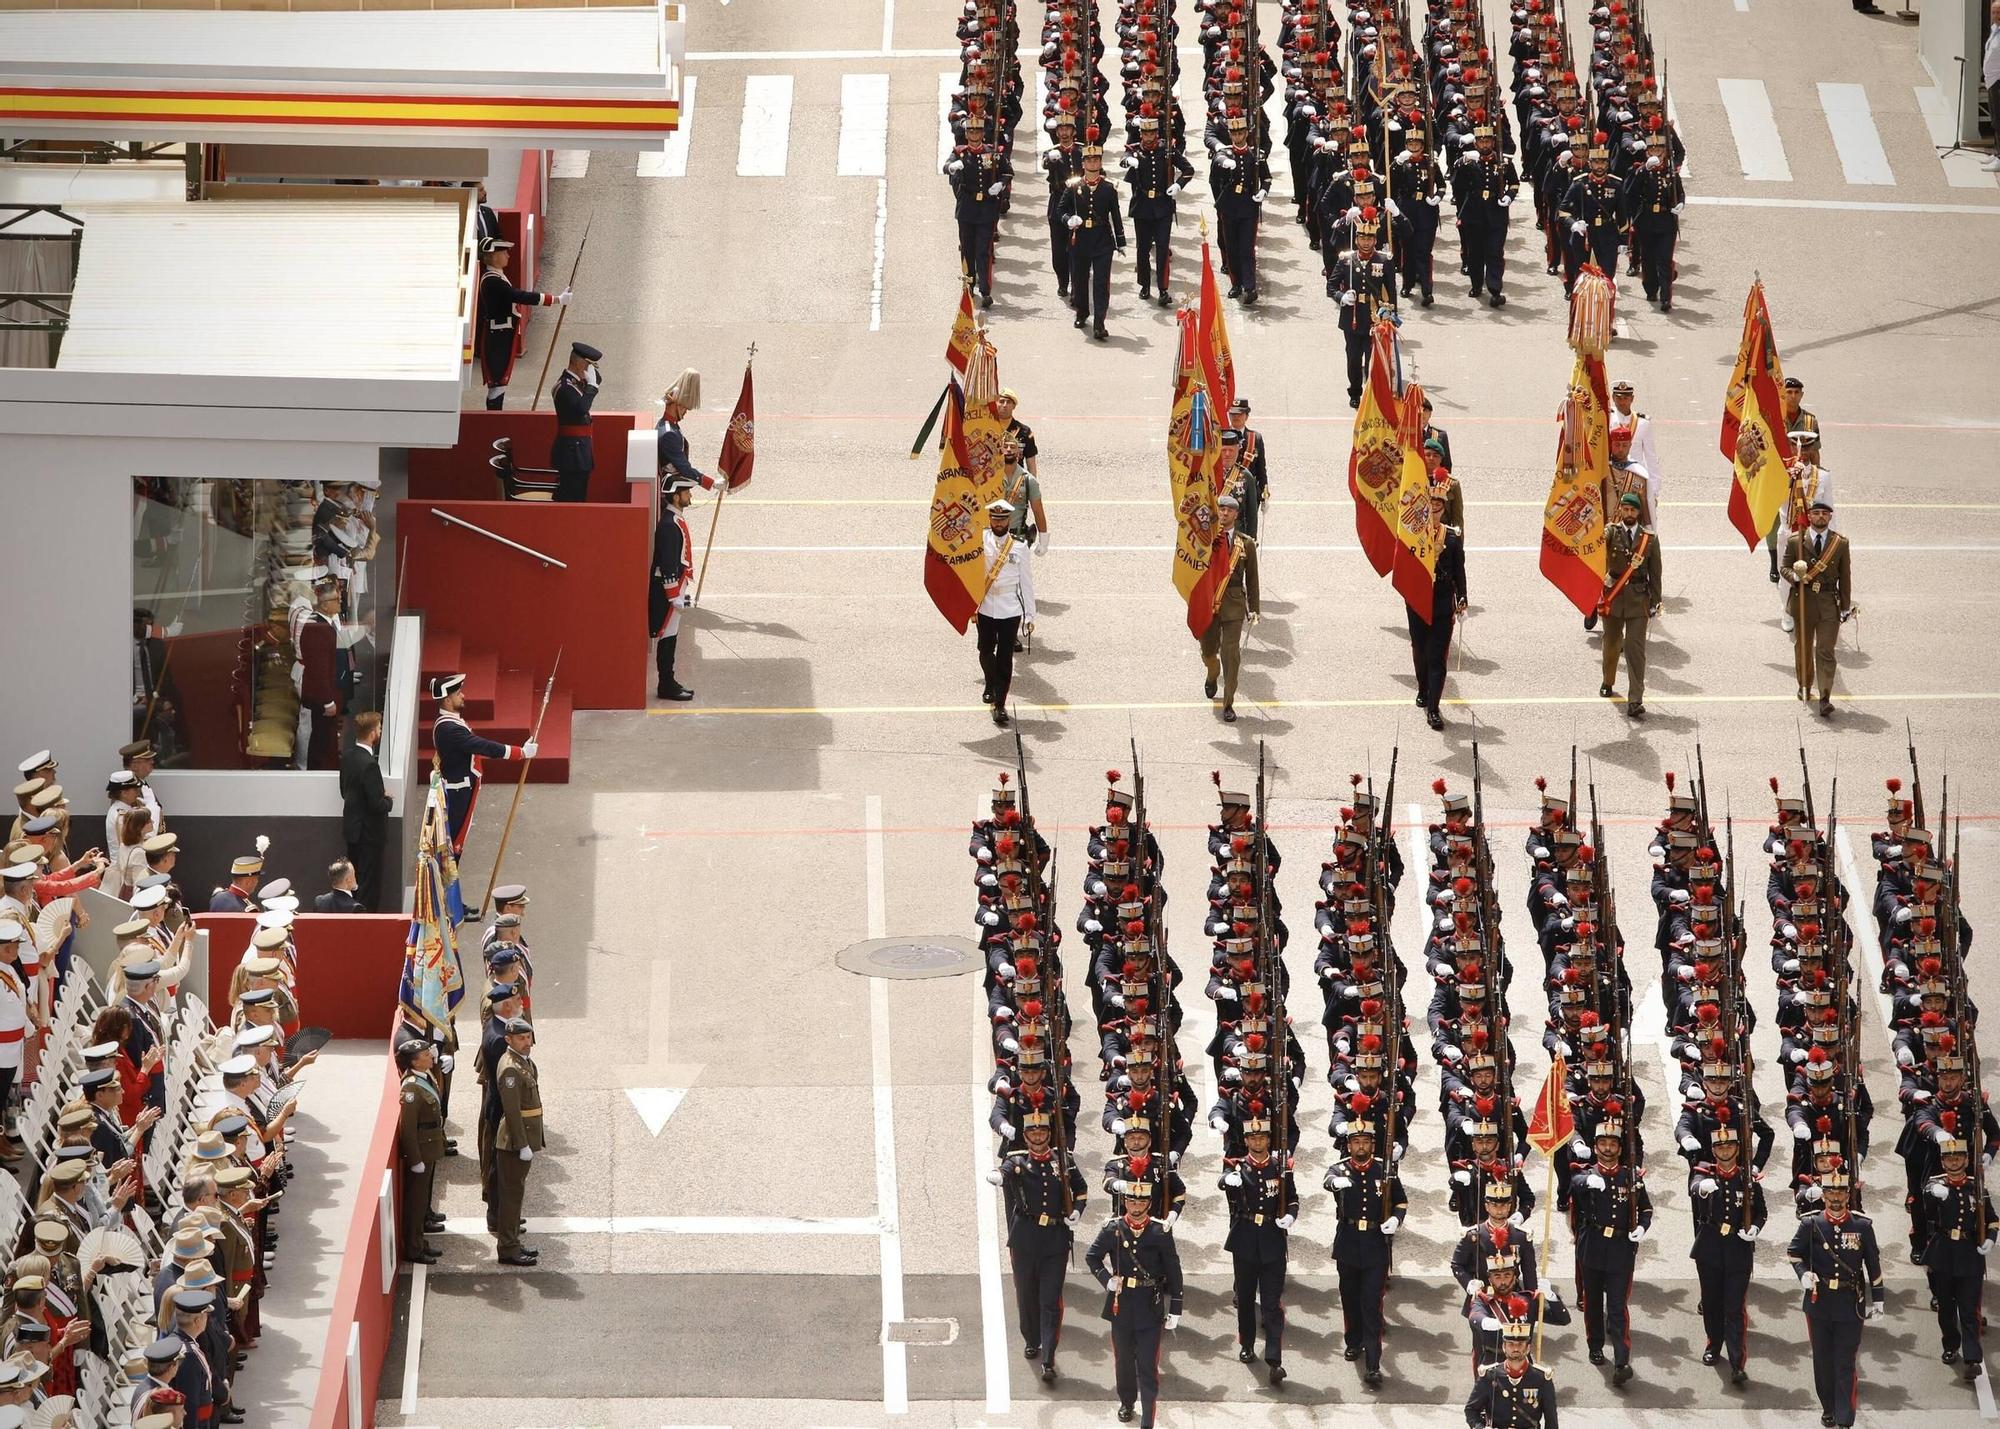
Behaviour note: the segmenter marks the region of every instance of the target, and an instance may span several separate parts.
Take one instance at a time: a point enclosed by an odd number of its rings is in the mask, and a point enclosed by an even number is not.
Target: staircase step
[[[524,671],[506,671],[498,674],[495,682],[492,714],[489,723],[489,737],[519,743],[531,732],[539,692],[531,675]]]
[[[468,723],[478,728],[493,718],[497,683],[499,675],[497,655],[489,651],[461,651],[457,652],[459,663],[436,671],[441,674],[462,673],[466,676],[466,703],[462,712]],[[435,718],[436,703],[428,697],[428,674],[424,692],[419,701],[419,717],[425,728]]]
[[[427,628],[424,634],[420,658],[422,679],[426,688],[433,677],[454,673],[458,670],[462,647],[461,638],[455,633]]]
[[[539,738],[538,753],[529,770],[529,783],[569,783],[572,752],[572,724],[573,712],[570,694],[559,686],[552,696]],[[520,777],[520,764],[514,761],[488,760],[485,764],[487,779],[510,784]],[[532,684],[532,677],[522,674],[532,694],[532,703],[518,733],[494,736],[515,744],[524,739],[540,702],[539,686]]]

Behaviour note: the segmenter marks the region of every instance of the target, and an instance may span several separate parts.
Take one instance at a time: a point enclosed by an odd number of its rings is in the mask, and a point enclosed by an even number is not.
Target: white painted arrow
[[[676,1087],[659,1087],[655,1088],[626,1088],[626,1093],[651,1135],[657,1138],[686,1095],[689,1089]]]

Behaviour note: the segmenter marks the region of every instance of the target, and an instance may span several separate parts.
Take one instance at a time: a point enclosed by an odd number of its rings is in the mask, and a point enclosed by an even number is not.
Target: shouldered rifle
[[[1483,814],[1483,772],[1477,741],[1472,746],[1473,790],[1472,832],[1477,883],[1479,946],[1485,983],[1490,1051],[1495,1061],[1495,1091],[1501,1159],[1511,1172],[1513,1161],[1513,1124],[1511,1046],[1506,1029],[1505,983],[1502,968],[1503,951],[1498,937],[1493,865]]]
[[[1072,1157],[1069,1147],[1066,1104],[1069,1033],[1059,959],[1055,949],[1049,893],[1044,883],[1039,847],[1040,837],[1031,812],[1024,745],[1018,725],[1015,731],[1020,812],[1031,906],[1036,918],[1036,941],[1043,970],[1044,996],[1049,1033],[1049,1081],[1052,1104],[1052,1146],[1062,1184],[1065,1216],[1074,1209],[1074,1195],[1070,1180]]]
[[[1274,1148],[1289,1157],[1291,1068],[1282,981],[1283,969],[1274,931],[1271,902],[1265,743],[1260,738],[1255,793],[1253,864],[1258,913],[1255,933],[1258,976],[1263,985],[1271,1026],[1270,1036],[1272,1115]]]
[[[1955,1021],[1966,1066],[1966,1087],[1971,1105],[1970,1125],[1961,1129],[1967,1144],[1977,1212],[1978,1243],[1983,1244],[1989,1235],[1983,1144],[1986,1110],[1975,1028],[1968,996],[1968,985],[1959,924],[1962,821],[1953,828],[1952,853],[1939,899],[1938,918],[1941,945],[1953,983]]]
[[[1925,812],[1919,763],[1910,722],[1906,717],[1906,744],[1911,771],[1912,815],[1912,827],[1925,828]]]
[[[1798,747],[1803,783],[1803,794],[1808,824],[1816,826],[1816,811],[1807,757],[1801,738]]]

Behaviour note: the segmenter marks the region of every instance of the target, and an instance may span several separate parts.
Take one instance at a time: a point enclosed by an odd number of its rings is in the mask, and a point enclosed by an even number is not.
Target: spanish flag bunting
[[[1609,410],[1606,374],[1602,355],[1577,350],[1570,388],[1563,404],[1555,474],[1545,508],[1539,570],[1587,617],[1596,610],[1603,591],[1606,571],[1607,504],[1609,488]]]
[[[963,393],[954,378],[945,395],[943,439],[930,516],[924,567],[924,587],[945,619],[962,636],[976,612],[986,581],[983,554],[983,500],[973,473],[965,435],[965,406]]]
[[[1393,324],[1383,321],[1374,325],[1369,377],[1356,417],[1349,466],[1349,490],[1355,502],[1357,537],[1376,574],[1390,577],[1410,607],[1421,610],[1429,609],[1442,531],[1431,517],[1429,476],[1422,454],[1421,388],[1413,383],[1402,396],[1395,393],[1393,376],[1398,362]]]
[[[1219,287],[1211,261],[1209,246],[1205,238],[1202,245],[1202,276],[1199,300],[1199,343],[1203,382],[1208,398],[1220,420],[1225,420],[1235,398],[1235,374]]]
[[[1205,633],[1219,602],[1220,581],[1228,573],[1210,571],[1213,542],[1218,526],[1215,472],[1218,429],[1212,404],[1203,385],[1199,317],[1184,309],[1179,315],[1179,338],[1173,401],[1167,443],[1170,489],[1175,508],[1177,528],[1173,575],[1175,587],[1187,605],[1187,626],[1198,637]]]
[[[964,285],[960,304],[950,331],[945,357],[948,363],[959,375],[964,375],[976,345],[979,331],[974,308],[970,282]]]
[[[1752,550],[1761,541],[1784,506],[1791,485],[1787,465],[1794,453],[1783,419],[1781,363],[1760,281],[1753,284],[1746,302],[1745,326],[1737,360],[1726,395],[1721,447],[1732,463],[1733,479],[1727,508],[1730,520]]]

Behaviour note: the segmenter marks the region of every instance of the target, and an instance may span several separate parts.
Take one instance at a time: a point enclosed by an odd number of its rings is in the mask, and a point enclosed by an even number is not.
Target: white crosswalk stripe
[[[690,75],[683,78],[678,127],[669,138],[663,151],[639,154],[637,172],[640,177],[680,178],[686,176],[699,77]]]
[[[938,98],[938,167],[941,171],[951,157],[954,141],[950,120],[954,91],[958,83],[958,74],[954,70],[939,73]]]
[[[885,176],[889,115],[889,75],[879,74],[851,74],[843,76],[837,171],[842,176]]]
[[[1860,84],[1818,82],[1818,93],[1846,180],[1851,185],[1894,185],[1895,179],[1873,118],[1864,86]]]
[[[1755,181],[1789,182],[1792,175],[1766,86],[1759,80],[1720,78],[1717,82],[1739,156],[1740,168],[1744,178]]]
[[[591,156],[589,150],[583,149],[554,150],[554,157],[550,170],[550,177],[557,179],[572,179],[586,177]]]
[[[739,139],[737,170],[738,176],[781,177],[786,174],[794,80],[792,75],[752,75],[747,78]]]

